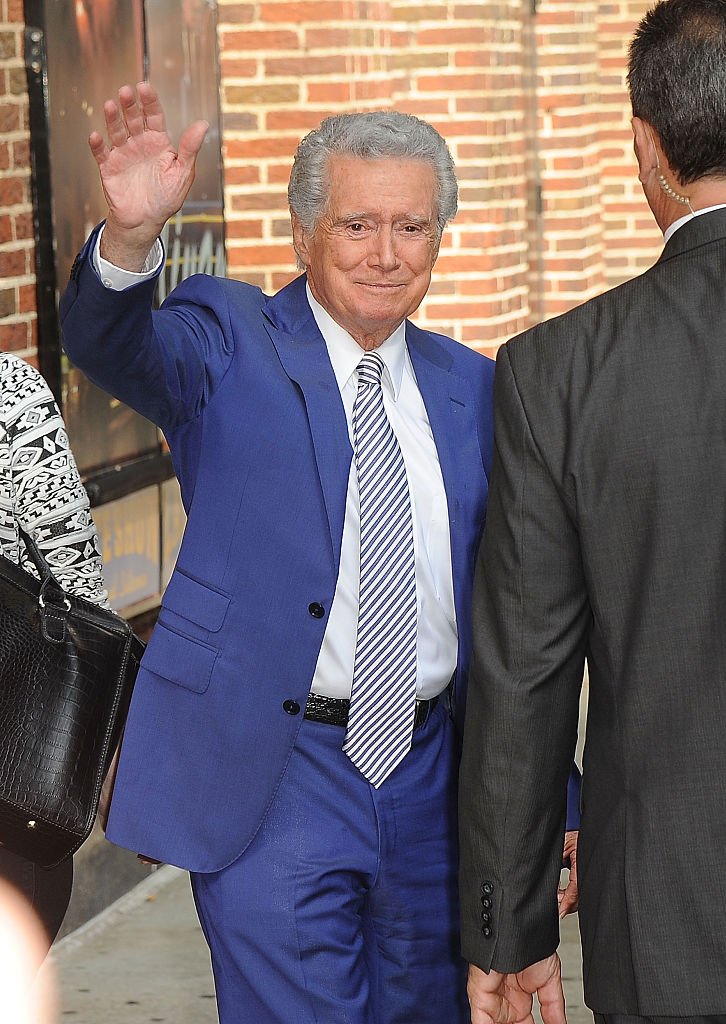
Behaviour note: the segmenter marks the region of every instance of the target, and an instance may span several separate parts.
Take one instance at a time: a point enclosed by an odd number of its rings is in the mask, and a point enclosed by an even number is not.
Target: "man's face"
[[[394,159],[367,160],[337,154],[329,159],[329,203],[314,235],[308,234],[293,215],[293,227],[297,252],[305,263],[310,289],[319,303],[366,351],[377,347],[418,307],[427,290],[438,249],[436,242],[436,178],[433,166],[420,160]]]

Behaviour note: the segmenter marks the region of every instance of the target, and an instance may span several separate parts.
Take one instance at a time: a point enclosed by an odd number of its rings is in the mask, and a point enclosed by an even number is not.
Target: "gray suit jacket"
[[[588,660],[590,683],[579,856],[585,995],[589,1006],[602,1013],[693,1015],[726,1011],[726,405],[726,209],[693,218],[673,236],[649,272],[513,340],[500,350],[495,381],[495,457],[486,528],[475,583],[475,654],[469,689],[461,794],[463,947],[466,958],[486,969],[516,970],[551,953],[559,941],[555,894],[560,865],[566,779],[575,744],[583,662]]]

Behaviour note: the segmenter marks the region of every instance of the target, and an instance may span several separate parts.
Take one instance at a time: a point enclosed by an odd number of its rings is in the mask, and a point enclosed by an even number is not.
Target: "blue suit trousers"
[[[279,790],[254,842],[240,858],[219,872],[192,875],[192,885],[201,923],[211,950],[221,1024],[463,1024],[468,1020],[464,964],[459,952],[456,803],[458,744],[447,710],[441,701],[415,735],[411,751],[378,791],[369,785],[341,750],[343,728],[305,720]]]

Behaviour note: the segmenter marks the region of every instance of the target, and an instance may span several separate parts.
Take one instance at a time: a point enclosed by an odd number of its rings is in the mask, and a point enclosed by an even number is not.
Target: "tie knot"
[[[384,367],[384,362],[381,356],[376,352],[366,352],[358,364],[358,387],[365,385],[380,386]]]

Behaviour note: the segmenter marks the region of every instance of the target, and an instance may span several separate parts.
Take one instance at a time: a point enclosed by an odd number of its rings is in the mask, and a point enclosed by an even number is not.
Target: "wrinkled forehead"
[[[425,220],[435,220],[437,213],[438,185],[435,168],[429,161],[407,157],[384,157],[372,159],[337,153],[329,157],[326,166],[326,214],[337,216],[378,212],[389,217],[410,216]]]

